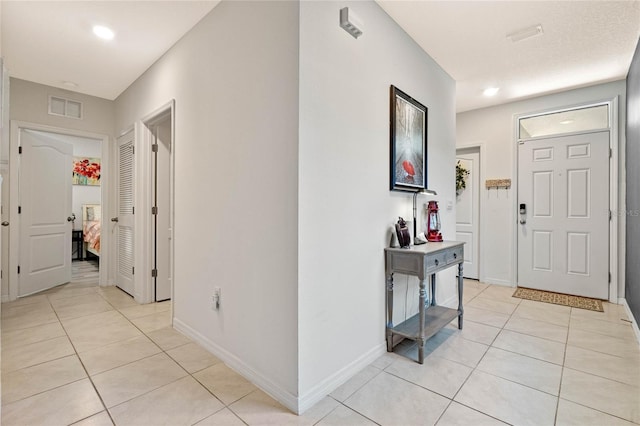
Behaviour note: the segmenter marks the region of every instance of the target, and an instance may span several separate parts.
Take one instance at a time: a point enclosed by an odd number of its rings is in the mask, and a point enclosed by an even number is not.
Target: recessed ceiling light
[[[575,122],[574,121],[573,119],[566,119],[568,120],[564,120],[560,122],[560,124],[565,125],[571,124]]]
[[[109,28],[104,26],[98,25],[97,25],[93,27],[93,33],[98,37],[105,40],[111,40],[113,39],[115,35],[113,31]]]
[[[484,90],[483,93],[484,96],[491,97],[496,95],[500,89],[497,87],[489,87]]]
[[[77,88],[78,86],[79,85],[71,81],[64,81],[63,80],[62,85],[68,88]]]

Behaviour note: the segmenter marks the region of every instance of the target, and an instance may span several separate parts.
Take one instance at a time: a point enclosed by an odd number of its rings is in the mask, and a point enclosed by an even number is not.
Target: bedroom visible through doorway
[[[97,139],[43,131],[29,130],[22,131],[27,132],[35,137],[59,141],[72,146],[72,169],[66,173],[72,173],[71,186],[71,224],[72,228],[71,245],[71,282],[93,283],[97,285],[99,278],[101,243],[101,231],[102,203],[101,188],[102,166],[102,141]],[[31,183],[38,185],[38,181]]]

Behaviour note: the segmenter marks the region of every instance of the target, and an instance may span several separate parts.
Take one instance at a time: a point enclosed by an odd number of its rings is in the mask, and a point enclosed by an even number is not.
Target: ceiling
[[[131,84],[213,8],[220,0],[198,1],[34,1],[1,0],[2,55],[11,76],[22,79],[113,100]],[[110,41],[100,40],[92,34],[93,25],[104,25],[115,31],[115,38]]]
[[[457,82],[457,111],[460,112],[531,97],[625,78],[640,34],[640,1],[407,1],[377,0],[378,4]],[[514,43],[507,39],[507,35],[539,24],[543,26],[543,34]],[[483,96],[483,90],[488,87],[500,87],[499,93],[491,98]]]
[[[457,108],[459,112],[549,93],[625,78],[640,34],[640,1],[424,1],[377,0],[378,4],[457,82]],[[127,1],[1,1],[2,53],[11,76],[113,100],[216,5],[219,0]],[[506,38],[507,34],[538,24],[543,26],[543,34],[515,43]],[[90,32],[94,24],[110,26],[117,35],[109,42],[99,40]],[[481,94],[489,86],[500,87],[498,94],[490,98]]]

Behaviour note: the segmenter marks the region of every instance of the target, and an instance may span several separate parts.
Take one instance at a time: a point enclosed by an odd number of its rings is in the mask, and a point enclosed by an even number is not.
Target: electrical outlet
[[[214,291],[212,298],[213,304],[213,309],[217,311],[220,307],[221,295],[221,289],[220,287],[216,287],[215,286]]]

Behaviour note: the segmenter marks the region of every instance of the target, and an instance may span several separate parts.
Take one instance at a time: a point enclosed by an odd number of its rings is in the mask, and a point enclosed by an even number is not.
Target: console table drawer
[[[464,252],[462,247],[458,247],[447,252],[446,255],[446,263],[448,264],[455,263],[461,260],[464,260]]]
[[[444,253],[439,253],[432,256],[426,258],[426,272],[431,272],[436,270],[444,266],[448,263],[447,261],[446,252],[442,252]]]

